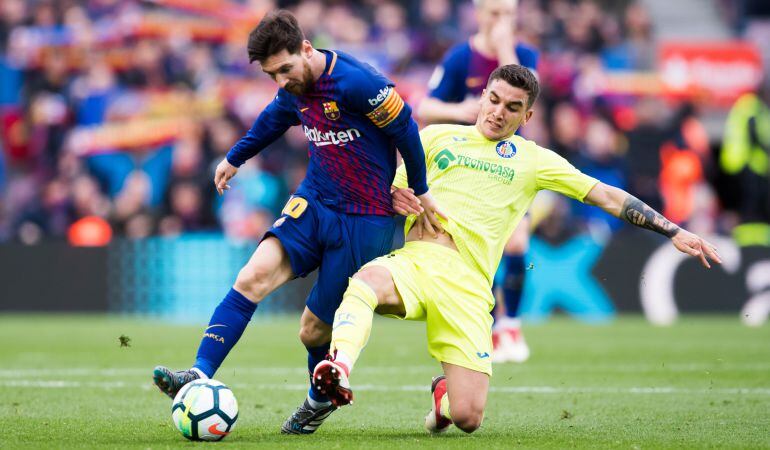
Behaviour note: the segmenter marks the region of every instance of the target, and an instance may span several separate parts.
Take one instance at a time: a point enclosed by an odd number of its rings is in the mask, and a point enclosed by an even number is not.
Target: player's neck
[[[326,54],[314,49],[313,51],[314,53],[309,62],[314,81],[316,81],[320,78],[324,71],[326,67]]]
[[[490,59],[497,59],[497,53],[494,46],[490,41],[487,35],[481,32],[478,32],[472,36],[470,41],[472,48],[483,56]]]

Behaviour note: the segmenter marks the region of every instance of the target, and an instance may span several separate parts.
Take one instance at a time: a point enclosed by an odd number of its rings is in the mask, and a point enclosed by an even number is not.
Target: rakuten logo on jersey
[[[361,133],[357,129],[353,128],[337,131],[331,130],[323,132],[319,130],[315,127],[311,128],[304,126],[304,132],[308,140],[317,146],[336,145],[344,145],[349,142],[353,141],[357,138],[361,137]]]
[[[392,88],[390,86],[386,86],[385,88],[380,89],[378,95],[374,98],[368,99],[368,103],[369,102],[371,106],[375,106],[379,104],[387,98]]]

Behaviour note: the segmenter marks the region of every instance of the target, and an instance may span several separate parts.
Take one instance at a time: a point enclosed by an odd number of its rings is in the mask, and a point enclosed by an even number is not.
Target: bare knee
[[[331,341],[331,326],[320,321],[317,323],[302,323],[300,327],[299,338],[305,347],[318,347]]]
[[[450,405],[450,412],[454,425],[466,433],[471,433],[477,430],[481,426],[483,419],[483,410],[471,408],[462,408],[457,411],[453,410]]]
[[[246,265],[240,271],[236,279],[234,288],[254,303],[259,303],[269,294],[272,289],[271,275],[266,268],[256,265]]]
[[[396,306],[401,304],[398,298],[395,294],[395,287],[390,272],[385,268],[377,266],[371,266],[363,269],[353,275],[353,278],[365,282],[375,293],[378,300],[378,305],[389,305]]]

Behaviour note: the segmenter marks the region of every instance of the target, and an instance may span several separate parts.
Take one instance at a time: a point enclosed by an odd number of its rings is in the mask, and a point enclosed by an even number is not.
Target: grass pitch
[[[188,443],[170,423],[170,401],[150,384],[152,366],[160,363],[181,369],[191,364],[204,326],[177,326],[149,320],[103,316],[30,316],[8,315],[0,317],[0,448],[190,448],[194,447],[337,448],[647,448],[770,448],[770,326],[752,330],[739,324],[737,316],[688,316],[671,328],[653,328],[638,317],[624,317],[607,326],[588,326],[563,318],[524,328],[534,356],[524,365],[496,366],[484,425],[471,436],[454,429],[438,438],[426,435],[421,425],[429,406],[429,383],[440,367],[427,355],[423,324],[376,319],[372,337],[351,379],[356,397],[355,404],[335,412],[314,436],[283,436],[279,432],[282,422],[305,397],[305,352],[297,338],[298,317],[257,317],[216,377],[232,388],[240,404],[240,417],[233,434],[220,443]]]

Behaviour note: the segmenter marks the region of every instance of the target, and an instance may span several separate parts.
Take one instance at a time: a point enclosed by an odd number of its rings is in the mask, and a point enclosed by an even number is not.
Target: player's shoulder
[[[472,52],[473,51],[469,40],[465,40],[456,44],[448,49],[445,54],[444,61],[446,62],[453,62],[460,63],[469,59]]]
[[[459,141],[473,136],[475,127],[473,126],[454,124],[432,124],[423,128],[420,132],[422,136],[430,137],[431,139],[450,138]]]
[[[368,63],[364,62],[345,52],[337,50],[332,50],[333,54],[336,54],[336,60],[332,69],[331,67],[331,75],[335,81],[345,88],[353,88],[360,86],[364,83],[367,85],[371,83],[393,85],[392,81]]]
[[[530,45],[523,43],[517,43],[515,50],[517,57],[522,65],[528,68],[536,70],[540,54],[538,50],[534,47]]]
[[[544,151],[551,151],[540,146],[534,141],[516,134],[504,140],[510,141],[515,146],[517,153],[519,153],[523,156],[529,157],[537,159]]]

